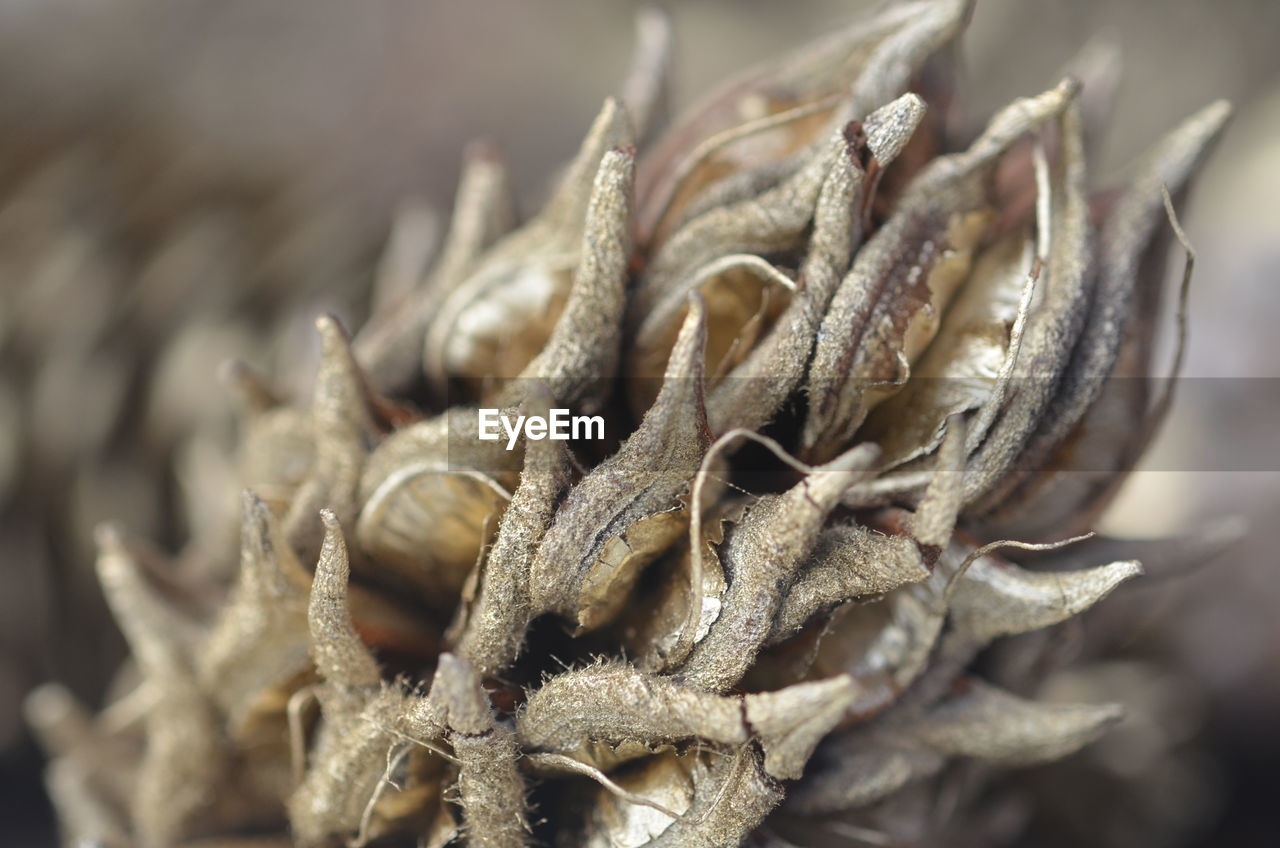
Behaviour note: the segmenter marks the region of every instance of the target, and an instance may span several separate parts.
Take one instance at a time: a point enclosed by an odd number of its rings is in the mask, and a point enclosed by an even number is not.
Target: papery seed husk
[[[379,570],[367,574],[370,579],[414,589],[423,601],[433,606],[451,607],[481,551],[497,527],[522,459],[522,450],[506,450],[506,441],[480,441],[476,409],[457,408],[392,433],[369,457],[360,480],[361,507],[354,531],[361,550],[376,561]]]

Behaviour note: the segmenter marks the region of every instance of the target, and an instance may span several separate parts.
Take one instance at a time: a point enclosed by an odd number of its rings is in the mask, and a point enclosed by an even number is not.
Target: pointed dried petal
[[[1060,119],[1061,169],[1050,191],[1053,198],[1048,238],[1050,245],[1044,284],[1045,295],[1029,319],[1024,338],[1013,362],[1011,381],[1014,389],[1008,401],[990,420],[990,430],[970,459],[971,473],[966,481],[966,504],[988,492],[1006,487],[1018,474],[1008,475],[1043,416],[1053,416],[1049,405],[1061,374],[1078,339],[1089,297],[1094,294],[1090,279],[1093,241],[1088,218],[1082,128],[1078,105],[1071,106]]]
[[[904,584],[918,582],[930,576],[919,548],[910,537],[884,535],[857,525],[831,527],[822,533],[809,561],[787,593],[778,612],[767,644],[773,644],[798,632],[811,618],[848,600],[884,594]]]
[[[425,222],[415,214],[402,223],[399,218],[385,260],[406,266],[400,274],[413,273],[409,267],[417,267],[416,276],[400,297],[374,305],[374,315],[357,336],[353,346],[374,382],[384,389],[402,388],[414,378],[420,359],[424,334],[440,303],[472,270],[486,248],[510,230],[514,220],[513,202],[506,168],[499,151],[490,144],[480,143],[471,145],[465,153],[450,226],[439,255],[429,275],[422,279]],[[413,228],[401,238],[402,226]]]
[[[1025,765],[1060,759],[1091,743],[1122,717],[1123,711],[1119,705],[1051,704],[1024,700],[970,678],[963,691],[944,700],[908,731],[913,740],[946,755],[976,757],[1003,765]]]
[[[628,148],[634,141],[629,119],[623,106],[608,99],[562,182],[539,215],[495,244],[442,302],[432,301],[434,313],[423,344],[423,370],[438,392],[444,396],[450,378],[464,378],[479,396],[493,391],[489,381],[517,377],[543,347],[556,322],[572,285],[572,269],[577,265],[595,179],[603,158],[611,150]]]
[[[722,692],[739,681],[769,636],[784,591],[817,545],[821,527],[847,487],[861,478],[879,455],[873,446],[859,446],[828,464],[817,468],[787,493],[762,497],[728,535],[720,553],[729,583],[720,616],[677,672],[678,679],[694,687]]]
[[[617,368],[623,313],[626,301],[627,265],[630,249],[630,215],[635,163],[633,151],[610,150],[603,157],[594,183],[573,284],[564,309],[542,351],[525,369],[521,378],[546,380],[556,404],[596,412]],[[524,387],[517,384],[515,391],[522,394]]]
[[[1089,608],[1121,583],[1142,573],[1142,566],[1136,561],[1120,561],[1090,569],[1072,572],[1031,572],[992,557],[983,557],[973,562],[957,585],[952,601],[951,614],[954,627],[976,642],[984,644],[997,637],[1035,630],[1061,622]]]
[[[494,544],[486,556],[476,599],[471,607],[462,611],[461,631],[456,640],[456,655],[474,664],[485,675],[498,674],[515,660],[521,649],[528,623],[533,614],[530,596],[530,568],[536,552],[553,518],[557,498],[567,485],[569,476],[567,451],[561,442],[545,439],[532,441],[526,446],[525,463],[519,485],[502,517]],[[527,414],[546,415],[550,406],[549,395],[543,394],[526,405]]]
[[[620,97],[632,118],[637,142],[643,143],[665,118],[670,80],[673,35],[670,15],[661,7],[645,6],[637,10],[635,44],[630,70],[620,89]]]
[[[967,277],[973,250],[978,246],[993,212],[988,182],[1001,157],[1020,137],[1062,112],[1075,96],[1076,85],[1067,82],[1037,97],[1017,101],[994,117],[983,134],[967,151],[936,159],[913,180],[892,216],[859,253],[852,269],[838,289],[825,316],[808,377],[810,404],[802,441],[807,451],[820,458],[831,455],[846,445],[868,410],[906,377],[902,366],[915,360],[937,331],[939,319],[957,286]]]
[[[1164,211],[1161,187],[1184,191],[1220,134],[1230,113],[1230,106],[1221,100],[1191,117],[1148,153],[1133,180],[1114,202],[1101,226],[1097,287],[1080,338],[1042,423],[1018,458],[1018,473],[1007,478],[974,506],[979,510],[991,510],[1004,501],[1008,506],[1000,515],[1000,526],[1024,536],[1045,536],[1047,526],[1072,529],[1071,520],[1111,489],[1110,476],[1100,481],[1095,476],[1060,472],[1041,477],[1035,473],[1053,462],[1055,453],[1070,442],[1073,456],[1061,462],[1068,468],[1099,472],[1126,470],[1136,459],[1151,434],[1147,427],[1131,428],[1129,421],[1146,417],[1149,400],[1147,379],[1111,380],[1115,376],[1147,377],[1163,282],[1163,262],[1145,260],[1149,256],[1163,256],[1163,239],[1158,237]],[[1104,421],[1124,420],[1124,433],[1099,423],[1097,432],[1088,433],[1088,420]],[[1116,373],[1123,352],[1126,364],[1123,375]]]
[[[347,604],[347,587],[349,572],[347,549],[341,528],[334,513],[326,510],[322,514],[325,531],[324,541],[317,564],[308,609],[308,619],[312,640],[312,654],[318,670],[327,681],[345,689],[377,687],[381,680],[378,663],[355,631]]]
[[[188,674],[192,650],[204,634],[193,618],[178,607],[146,578],[134,553],[125,542],[121,529],[108,523],[97,528],[95,536],[99,551],[96,565],[98,577],[108,604],[116,621],[146,676],[164,679]]]
[[[638,428],[616,454],[597,467],[570,492],[542,542],[531,567],[530,585],[535,612],[554,611],[586,628],[612,618],[618,612],[641,569],[680,535],[683,520],[669,533],[636,549],[629,548],[621,559],[602,560],[607,546],[616,537],[624,538],[640,521],[683,508],[678,497],[685,492],[709,445],[703,398],[704,311],[699,300],[692,301],[669,365],[661,394]]]
[[[365,378],[350,349],[345,331],[332,316],[322,316],[315,321],[322,343],[321,363],[315,381],[312,416],[314,430],[315,460],[310,474],[294,497],[283,523],[289,541],[302,561],[308,561],[318,554],[322,530],[317,517],[320,509],[330,509],[344,522],[353,521],[358,508],[357,494],[363,462],[377,435],[367,401],[367,386]]]
[[[757,430],[767,424],[799,383],[817,332],[818,324],[839,279],[847,267],[860,234],[856,232],[855,215],[861,196],[864,174],[860,160],[861,151],[842,136],[816,202],[813,231],[800,277],[802,285],[765,339],[752,347],[743,360],[708,398],[708,413],[713,432],[723,433],[736,427]]]
[[[420,198],[410,197],[401,202],[395,211],[385,245],[378,261],[370,295],[370,311],[374,314],[388,310],[392,305],[401,303],[419,286],[439,246],[441,224],[440,217],[432,207]],[[369,361],[360,349],[359,337],[363,334],[363,329],[354,345],[362,362]],[[465,175],[467,165],[464,160],[463,171]]]
[[[267,505],[248,491],[242,500],[240,576],[233,594],[205,644],[199,658],[198,675],[202,685],[227,713],[232,729],[242,728],[265,696],[308,669],[311,663],[308,653],[307,587],[310,579],[295,558]]]

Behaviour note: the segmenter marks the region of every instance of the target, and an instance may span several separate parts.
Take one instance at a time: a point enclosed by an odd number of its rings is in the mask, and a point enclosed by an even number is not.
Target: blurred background
[[[625,71],[637,2],[497,0],[470,3],[316,0],[0,0],[0,843],[53,845],[57,834],[40,780],[41,760],[22,723],[21,699],[34,684],[56,678],[97,706],[124,651],[93,579],[91,529],[109,517],[173,552],[204,518],[182,512],[183,488],[230,475],[221,452],[231,435],[231,404],[214,377],[219,363],[234,354],[304,390],[312,367],[311,317],[329,309],[357,327],[392,215],[410,198],[448,215],[463,145],[482,136],[504,149],[524,208],[532,208],[552,169],[571,154],[588,122]],[[1100,34],[1121,43],[1126,68],[1094,181],[1101,186],[1161,133],[1215,97],[1233,100],[1237,116],[1199,185],[1184,224],[1199,253],[1186,380],[1166,430],[1105,520],[1117,535],[1160,535],[1236,514],[1250,521],[1247,536],[1215,562],[1187,573],[1164,573],[1118,595],[1091,648],[1110,658],[1103,672],[1078,685],[1129,705],[1133,719],[1061,771],[1027,776],[1024,788],[1046,798],[1025,845],[1280,845],[1280,820],[1272,798],[1280,773],[1280,579],[1272,533],[1280,523],[1280,208],[1280,2],[981,0],[965,42],[959,120],[975,123],[1014,96],[1039,92],[1086,42]],[[676,108],[734,69],[802,43],[871,5],[855,0],[669,2],[677,37]]]

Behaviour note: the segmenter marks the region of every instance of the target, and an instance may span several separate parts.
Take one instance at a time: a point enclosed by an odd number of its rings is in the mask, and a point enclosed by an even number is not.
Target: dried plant
[[[965,811],[998,769],[1059,759],[1098,739],[1121,715],[1118,706],[1038,701],[1042,667],[1006,690],[979,679],[977,658],[993,641],[1062,624],[1142,572],[1137,559],[1097,563],[1088,529],[1169,408],[1172,382],[1112,379],[1149,376],[1164,252],[1180,234],[1174,209],[1229,113],[1220,102],[1189,118],[1137,163],[1127,184],[1100,193],[1088,184],[1091,81],[1110,72],[1101,56],[1046,92],[1010,103],[969,141],[948,128],[955,41],[971,9],[961,0],[906,2],[728,82],[637,153],[659,111],[668,46],[665,18],[645,12],[632,77],[604,107],[541,212],[514,230],[501,159],[489,148],[468,154],[452,223],[433,265],[412,244],[410,218],[392,241],[372,319],[352,340],[332,317],[317,320],[323,356],[309,409],[290,406],[243,365],[225,371],[242,399],[240,578],[215,615],[200,600],[210,592],[167,581],[164,560],[111,527],[99,533],[101,585],[133,652],[121,699],[93,718],[56,685],[32,695],[30,717],[54,756],[48,779],[68,837],[113,845],[274,844],[673,845],[914,844],[984,831]],[[609,440],[566,443],[525,432],[513,447],[483,437],[480,407],[532,420],[558,407],[607,419]],[[1034,570],[1009,561],[1043,551]]]

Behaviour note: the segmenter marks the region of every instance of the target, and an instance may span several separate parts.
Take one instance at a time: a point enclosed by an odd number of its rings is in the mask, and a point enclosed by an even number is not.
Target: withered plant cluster
[[[1117,706],[1040,702],[1041,665],[1001,687],[978,678],[977,661],[993,641],[1063,623],[1142,571],[1138,561],[1092,562],[1085,533],[1168,409],[1171,383],[1148,376],[1164,281],[1162,257],[1179,232],[1173,209],[1229,112],[1220,102],[1187,119],[1135,164],[1123,185],[1097,191],[1086,170],[1111,67],[1096,55],[1048,91],[1012,102],[970,138],[950,124],[955,41],[971,9],[961,0],[909,1],[733,79],[645,145],[662,100],[668,41],[665,19],[645,13],[632,75],[604,106],[540,212],[517,225],[497,153],[476,147],[466,161],[451,226],[431,261],[420,219],[406,218],[391,237],[373,318],[351,338],[332,317],[317,320],[323,354],[310,403],[290,405],[243,365],[227,369],[244,409],[238,468],[244,490],[238,580],[216,612],[198,601],[213,591],[172,580],[164,560],[110,526],[99,531],[101,585],[134,654],[117,699],[95,718],[55,686],[35,693],[29,714],[54,756],[48,779],[68,837],[113,845],[179,844],[692,846],[916,843],[959,831],[966,806],[996,769],[1060,759],[1096,739],[1121,716]],[[478,408],[535,416],[557,407],[605,416],[614,436],[608,444],[478,439]],[[196,556],[226,556],[195,536]]]

